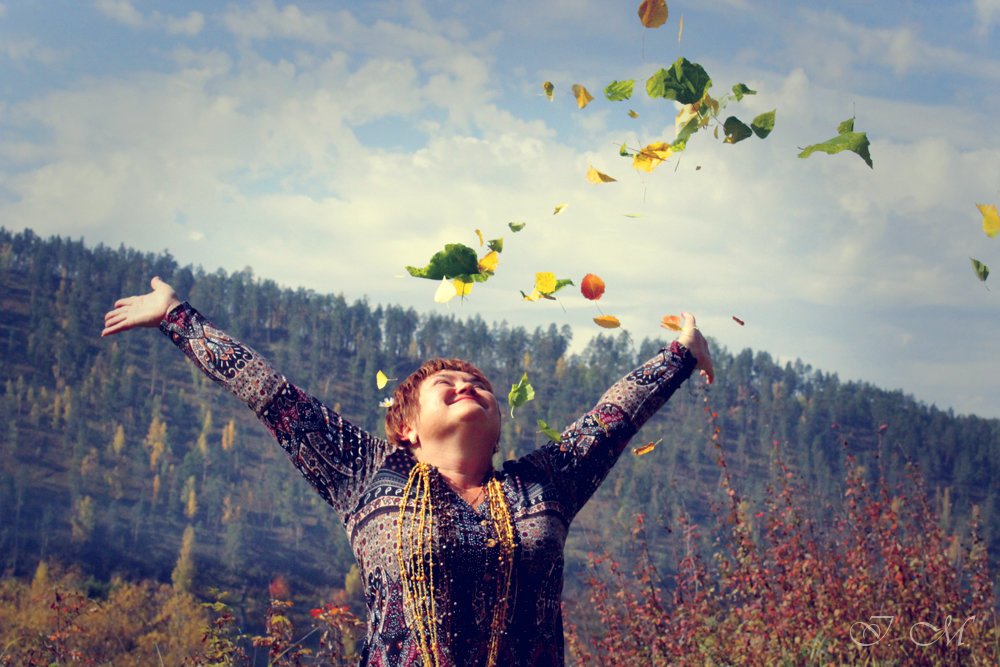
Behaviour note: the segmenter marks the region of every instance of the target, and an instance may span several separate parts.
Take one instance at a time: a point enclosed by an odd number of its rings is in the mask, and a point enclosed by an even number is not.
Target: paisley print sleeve
[[[204,373],[246,403],[273,435],[293,463],[322,497],[343,517],[353,510],[367,481],[375,473],[390,450],[388,443],[354,426],[312,396],[291,383],[255,351],[215,326],[185,302],[172,310],[160,324],[160,328],[193,362]]]

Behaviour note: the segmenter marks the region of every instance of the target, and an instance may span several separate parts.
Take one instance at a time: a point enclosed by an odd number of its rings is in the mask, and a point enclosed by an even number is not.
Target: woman
[[[151,293],[120,299],[105,317],[104,337],[136,327],[159,327],[200,369],[248,404],[314,488],[341,515],[363,578],[368,610],[366,639],[361,652],[361,664],[393,666],[563,665],[561,605],[563,548],[571,520],[600,484],[634,433],[696,369],[711,382],[713,370],[707,344],[689,313],[679,339],[610,388],[593,409],[566,429],[559,444],[552,442],[496,471],[491,463],[500,435],[500,407],[489,382],[475,366],[461,360],[430,360],[398,386],[386,418],[386,441],[359,429],[281,376],[259,354],[212,325],[158,278],[151,279]]]

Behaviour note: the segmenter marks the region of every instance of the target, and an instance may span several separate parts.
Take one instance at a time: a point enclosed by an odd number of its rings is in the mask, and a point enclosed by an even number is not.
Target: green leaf
[[[751,128],[756,135],[761,139],[766,138],[774,128],[776,109],[769,112],[763,113],[754,118],[751,124]]]
[[[730,116],[725,121],[723,127],[726,137],[726,142],[734,144],[750,137],[753,133],[750,127],[745,124],[734,116]]]
[[[857,133],[853,132],[854,118],[841,122],[838,128],[839,136],[824,142],[811,145],[802,150],[797,157],[805,158],[817,151],[833,154],[846,150],[854,152],[860,156],[871,169],[873,165],[869,150],[869,141],[865,133]]]
[[[498,252],[498,253],[502,252],[503,248],[503,238],[489,240],[487,245],[489,250]]]
[[[683,151],[689,138],[700,129],[700,121],[698,117],[693,117],[678,131],[674,140],[670,145],[671,149],[676,152]]]
[[[435,280],[459,278],[465,282],[469,282],[466,278],[479,273],[478,260],[475,250],[463,244],[446,244],[445,249],[434,254],[426,267],[422,268],[407,266],[406,270],[413,276]]]
[[[984,282],[987,280],[990,270],[988,266],[976,259],[970,257],[973,269],[979,280]]]
[[[553,442],[558,443],[562,442],[562,437],[560,433],[547,425],[548,424],[544,421],[540,419],[537,422],[541,432]]]
[[[510,406],[512,419],[514,414],[514,409],[534,399],[534,390],[532,386],[528,381],[526,372],[517,384],[513,385],[508,397],[508,402]]]
[[[753,95],[757,94],[757,91],[752,90],[747,87],[744,83],[737,83],[731,88],[736,98],[737,102],[741,101],[744,95]]]
[[[630,99],[633,92],[634,80],[629,80],[625,81],[614,81],[606,86],[604,93],[606,97],[609,101],[620,101]]]
[[[508,227],[515,233],[520,231],[526,226],[526,222],[509,222]]]
[[[575,285],[571,279],[557,279],[555,289],[550,294],[557,292],[567,285]]]
[[[686,58],[681,57],[668,69],[661,69],[647,81],[647,92],[650,97],[661,97],[678,101],[683,104],[689,104],[700,101],[711,84],[711,79],[701,65],[689,62]]]
[[[631,157],[634,155],[628,151],[626,143],[623,143],[620,148],[619,155],[625,157]]]

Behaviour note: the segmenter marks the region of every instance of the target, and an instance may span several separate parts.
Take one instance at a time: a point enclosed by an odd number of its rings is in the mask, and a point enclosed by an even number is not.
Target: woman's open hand
[[[711,384],[714,378],[714,370],[707,342],[696,326],[695,316],[688,312],[681,312],[684,322],[681,333],[677,339],[680,344],[685,346],[698,362],[694,370],[699,370],[701,375],[705,376],[708,384]]]
[[[174,289],[158,277],[154,277],[150,282],[152,292],[142,295],[125,297],[116,301],[114,309],[105,314],[105,326],[101,333],[102,337],[125,331],[137,327],[155,327],[159,325],[163,317],[175,307],[181,303]]]

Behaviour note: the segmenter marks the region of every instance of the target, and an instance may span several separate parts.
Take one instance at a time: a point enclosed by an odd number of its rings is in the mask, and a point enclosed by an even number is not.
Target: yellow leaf
[[[536,273],[535,291],[539,292],[542,294],[550,294],[554,292],[556,288],[556,275],[552,272],[543,272],[539,273]]]
[[[478,264],[479,272],[494,273],[498,265],[498,254],[496,251],[492,251],[479,260]]]
[[[679,20],[678,39],[678,43],[680,47],[681,40],[681,37],[683,29],[684,18],[683,14],[682,14]]]
[[[592,166],[590,166],[586,175],[587,180],[591,183],[596,184],[611,182],[617,181],[616,179],[605,174],[597,170]]]
[[[612,316],[601,316],[594,318],[594,322],[600,326],[604,328],[616,328],[621,326],[619,321],[616,317]]]
[[[542,297],[542,295],[537,288],[530,294],[524,295],[524,299],[529,301],[536,302]]]
[[[995,205],[985,205],[977,204],[978,208],[983,215],[983,231],[991,238],[996,237],[1000,231],[1000,215]]]
[[[632,167],[650,172],[657,166],[672,155],[672,150],[668,144],[664,142],[657,142],[648,145],[635,154]]]
[[[585,107],[595,98],[587,91],[586,87],[577,84],[573,84],[572,90],[577,102],[579,110]]]
[[[545,81],[543,84],[543,89],[549,101],[553,100],[554,89],[554,85],[549,81]]]
[[[384,389],[389,381],[395,380],[395,378],[389,378],[385,375],[383,371],[379,370],[376,376],[376,383],[378,389]]]
[[[655,28],[664,24],[668,17],[668,8],[664,0],[643,0],[640,4],[637,13],[643,25],[648,28]]]
[[[472,289],[473,283],[466,283],[458,279],[454,279],[453,284],[455,288],[456,296],[465,296],[469,294]]]
[[[682,107],[675,119],[675,135],[692,119],[698,116],[698,112],[699,106],[697,102],[692,104],[687,104]]]
[[[639,114],[635,111],[633,110],[629,110],[628,115],[631,118],[637,118]]]
[[[479,243],[480,247],[482,247],[484,243],[483,234],[482,236],[481,230],[477,229],[476,228],[475,232],[479,239]]]
[[[553,215],[554,215],[558,214],[564,210],[568,205],[567,203],[563,203],[556,205],[555,210],[554,208]]]
[[[647,444],[633,449],[635,455],[640,456],[650,452],[654,450],[655,447],[663,440],[662,438],[655,442],[650,442]]]
[[[443,278],[434,295],[435,302],[440,303],[445,303],[456,297],[458,293],[454,284],[446,278]]]

